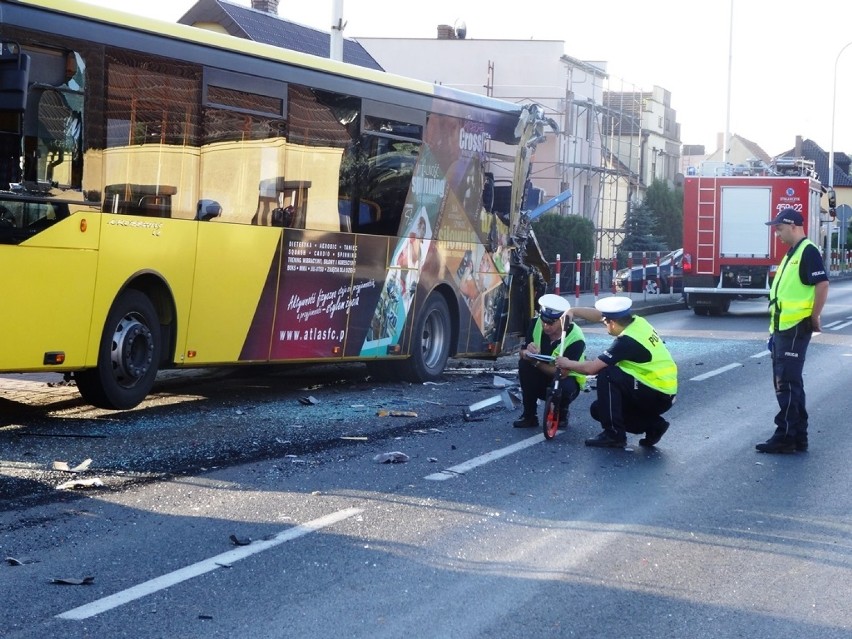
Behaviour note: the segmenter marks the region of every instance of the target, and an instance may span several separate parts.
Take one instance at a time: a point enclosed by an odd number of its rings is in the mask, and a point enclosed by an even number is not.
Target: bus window
[[[20,160],[21,152],[21,127],[22,113],[26,111],[27,91],[29,82],[30,56],[22,52],[18,44],[3,42],[0,45],[0,189],[9,190],[10,184],[20,182],[21,178]]]
[[[351,192],[357,195],[357,207],[353,215],[353,226],[358,232],[379,235],[397,235],[403,215],[415,166],[418,160],[426,114],[410,109],[403,109],[367,100],[358,147],[352,150],[349,159],[351,175]]]
[[[368,166],[367,179],[363,186],[364,199],[375,205],[370,212],[370,218],[358,227],[360,232],[382,235],[397,235],[418,154],[420,144],[390,139],[386,137],[366,134],[363,141]]]
[[[14,195],[0,201],[0,244],[17,244],[33,236],[69,215],[68,204],[61,202],[39,202],[25,196],[20,196],[20,199],[13,199]]]
[[[361,112],[359,99],[343,94],[290,84],[289,103],[289,134],[287,162],[284,175],[291,184],[310,184],[310,196],[296,212],[304,215],[304,225],[292,224],[297,227],[317,230],[344,231],[352,230],[349,220],[351,202],[342,200],[340,184],[346,160],[346,153],[357,138],[357,129]]]
[[[271,211],[278,205],[274,202],[274,184],[283,171],[286,158],[286,127],[288,86],[284,82],[209,68],[205,69],[203,95],[203,138],[200,187],[204,198],[214,198],[222,206],[222,214],[214,221],[269,225]],[[273,184],[270,195],[269,182]]]
[[[29,52],[38,70],[29,88],[28,106],[23,123],[23,182],[43,189],[54,185],[69,188],[80,189],[82,180],[83,93],[85,88],[85,64],[81,55],[73,51],[45,50],[40,49]]]
[[[197,176],[200,160],[198,124],[201,83],[201,68],[196,65],[111,48],[106,55],[106,98],[105,102],[106,148],[103,153],[104,211],[150,216],[195,219],[197,204]]]

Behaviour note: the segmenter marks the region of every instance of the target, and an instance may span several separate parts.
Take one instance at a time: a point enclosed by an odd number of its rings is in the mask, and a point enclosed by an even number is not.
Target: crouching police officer
[[[559,295],[547,294],[539,298],[540,311],[537,318],[532,321],[527,335],[526,346],[520,351],[519,378],[522,392],[523,412],[520,418],[512,423],[515,428],[532,428],[539,424],[537,417],[537,400],[545,398],[558,370],[552,361],[556,358],[585,361],[585,340],[582,330],[572,321],[570,303]],[[568,406],[578,395],[585,382],[585,376],[577,371],[568,374],[563,383],[562,410],[560,417],[560,428],[566,428],[568,419]]]
[[[597,399],[590,407],[592,417],[601,423],[603,430],[599,435],[585,441],[586,446],[622,448],[626,445],[626,432],[646,435],[638,442],[642,446],[655,446],[669,427],[669,423],[660,416],[671,408],[677,394],[677,367],[665,345],[652,326],[642,317],[631,315],[632,302],[629,297],[613,296],[596,301],[595,308],[577,308],[573,310],[573,316],[593,322],[602,321],[615,340],[598,358],[584,362],[561,358],[556,359],[556,365],[566,370],[597,376]]]

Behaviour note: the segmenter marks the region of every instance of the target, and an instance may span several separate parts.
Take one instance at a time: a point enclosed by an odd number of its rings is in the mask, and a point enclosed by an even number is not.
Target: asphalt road
[[[95,414],[70,398],[59,407],[28,407],[0,428],[0,469],[5,486],[13,476],[51,488],[6,500],[15,506],[0,512],[0,552],[23,563],[0,566],[0,635],[11,637],[437,637],[773,637],[844,638],[852,636],[847,584],[852,583],[852,533],[846,360],[852,356],[852,296],[842,283],[833,287],[822,334],[813,340],[806,366],[812,449],[804,455],[758,455],[752,446],[770,435],[775,405],[765,347],[766,314],[759,304],[735,304],[727,317],[703,318],[681,308],[651,317],[679,362],[681,391],[669,417],[672,427],[655,450],[638,447],[634,436],[626,451],[586,449],[581,441],[597,432],[587,412],[593,393],[582,394],[572,408],[572,426],[551,442],[509,425],[517,413],[496,406],[481,413],[482,421],[462,420],[464,406],[495,394],[494,375],[513,380],[511,366],[498,371],[469,369],[448,374],[444,385],[372,384],[358,366],[318,372],[314,379],[293,379],[284,373],[247,377],[226,376],[168,387],[136,412]],[[104,488],[57,492],[54,481],[79,475],[44,468],[57,458],[77,464],[87,457],[94,461],[80,477],[102,477]],[[587,326],[590,355],[609,343],[600,326]],[[404,452],[404,463],[377,463],[377,455]],[[87,579],[88,585],[54,585],[52,578]],[[384,411],[413,412],[416,416],[380,416]]]

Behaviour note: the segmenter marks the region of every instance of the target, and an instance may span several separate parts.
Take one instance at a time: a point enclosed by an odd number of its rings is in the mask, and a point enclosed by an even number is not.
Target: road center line
[[[284,543],[344,520],[364,511],[360,508],[347,508],[284,531],[269,539],[257,541],[245,546],[241,546],[229,551],[155,578],[101,599],[56,615],[58,619],[83,620],[156,592],[231,564]]]
[[[496,460],[544,441],[545,441],[544,434],[539,434],[504,448],[489,452],[467,461],[439,472],[426,476],[425,480],[442,481],[464,474],[475,468]]]
[[[728,365],[703,374],[692,378],[691,377],[690,381],[702,381],[707,379],[718,375],[738,367],[744,366],[740,363],[733,363]]]

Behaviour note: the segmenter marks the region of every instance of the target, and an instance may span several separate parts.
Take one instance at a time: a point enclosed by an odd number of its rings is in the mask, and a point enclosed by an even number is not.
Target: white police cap
[[[612,296],[599,299],[595,304],[595,308],[602,313],[603,316],[608,319],[616,319],[629,316],[632,304],[632,300],[628,297],[620,296]]]
[[[555,320],[563,316],[571,307],[569,302],[564,298],[558,295],[552,294],[547,294],[540,297],[538,301],[540,308],[540,316],[546,319]]]

